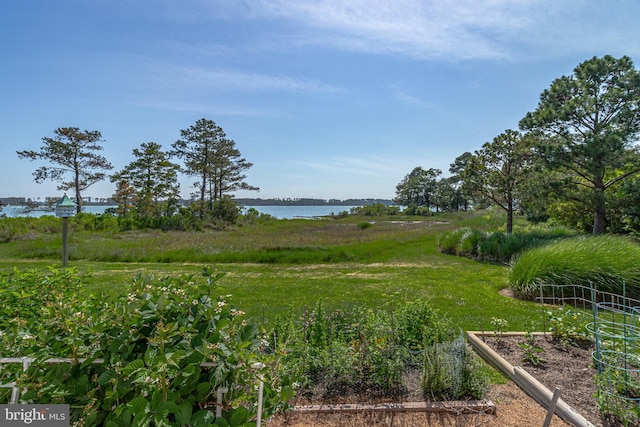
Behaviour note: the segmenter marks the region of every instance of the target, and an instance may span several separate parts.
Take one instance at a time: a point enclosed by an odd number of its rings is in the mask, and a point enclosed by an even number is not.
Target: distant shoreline
[[[290,198],[273,198],[269,199],[253,198],[235,198],[236,203],[240,206],[364,206],[379,203],[389,206],[394,204],[393,200],[369,198],[363,199],[348,199],[344,200],[332,199]],[[35,200],[24,197],[8,197],[4,198],[0,197],[0,204],[3,206],[23,206],[27,205],[44,206],[52,206],[51,197],[44,201]],[[83,202],[83,206],[117,206],[117,202],[110,198],[94,201],[99,198],[93,198],[94,200],[89,200]],[[190,200],[180,200],[180,204],[188,204]]]

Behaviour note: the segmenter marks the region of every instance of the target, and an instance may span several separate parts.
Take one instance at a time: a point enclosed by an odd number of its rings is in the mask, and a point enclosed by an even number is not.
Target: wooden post
[[[62,218],[63,222],[62,239],[63,239],[62,246],[62,265],[63,267],[67,267],[68,263],[68,229],[69,227],[68,222],[69,218],[68,217],[64,217]]]
[[[68,198],[66,193],[61,200],[56,204],[56,216],[63,218],[63,233],[62,264],[65,268],[68,264],[68,218],[74,216],[77,206],[72,200]]]
[[[549,427],[555,410],[560,393],[560,390],[557,386],[554,390],[553,396],[551,401],[549,405],[548,412],[544,422],[543,427]]]

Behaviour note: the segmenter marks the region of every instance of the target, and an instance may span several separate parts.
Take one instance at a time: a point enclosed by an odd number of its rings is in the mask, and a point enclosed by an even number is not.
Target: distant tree
[[[619,232],[630,233],[640,237],[640,174],[637,174],[623,181],[615,193],[617,210],[620,218],[616,223],[618,229],[612,231]]]
[[[171,154],[183,160],[184,164],[183,172],[188,175],[200,178],[194,185],[199,191],[199,204],[204,211],[205,205],[209,212],[213,211],[214,202],[230,192],[238,190],[259,190],[258,188],[250,185],[244,181],[246,177],[243,173],[253,165],[242,157],[233,140],[227,139],[223,130],[212,121],[202,118],[187,129],[181,130],[181,139],[172,144]]]
[[[160,144],[153,142],[141,143],[140,148],[133,149],[133,154],[136,159],[121,170],[110,177],[111,181],[116,183],[123,193],[119,195],[123,198],[129,191],[127,185],[135,189],[136,208],[139,215],[143,217],[159,216],[163,213],[170,214],[170,209],[176,205],[179,194],[179,185],[177,179],[180,167],[170,161],[169,155],[162,150]]]
[[[549,89],[543,90],[537,109],[528,113],[520,122],[521,129],[538,132],[544,137],[539,147],[540,154],[550,168],[563,170],[563,174],[571,177],[571,197],[588,207],[593,213],[593,234],[603,233],[607,226],[607,207],[606,190],[640,170],[635,144],[640,131],[640,74],[634,67],[631,59],[627,56],[617,59],[610,56],[594,57],[578,65],[571,76],[563,76],[553,81]]]
[[[122,217],[126,217],[130,210],[131,206],[135,205],[137,200],[136,195],[136,189],[124,178],[119,178],[116,182],[116,190],[112,197],[115,202],[118,203],[118,207],[116,211],[118,215]]]
[[[19,158],[25,158],[33,161],[40,159],[48,161],[57,166],[41,166],[33,173],[35,182],[41,183],[47,180],[57,181],[61,183],[57,188],[65,191],[73,189],[75,193],[75,200],[77,204],[77,213],[82,211],[82,192],[95,183],[105,179],[105,171],[114,168],[105,158],[95,153],[104,149],[100,144],[102,137],[100,131],[81,131],[76,127],[63,127],[54,130],[55,138],[46,137],[42,138],[43,144],[39,151],[26,150],[17,152]],[[71,178],[67,179],[67,174],[71,174]]]
[[[223,196],[214,202],[213,209],[213,217],[225,224],[234,224],[237,220],[240,214],[241,210],[238,206],[234,199],[229,196]]]
[[[396,187],[396,196],[393,201],[400,205],[430,208],[433,204],[437,185],[437,178],[442,174],[441,170],[432,168],[425,170],[421,167],[416,167],[408,174],[404,178]]]
[[[469,152],[465,152],[456,158],[453,163],[450,164],[449,173],[450,171],[451,176],[455,177],[459,179],[460,176],[463,172],[467,164],[473,156],[473,154]]]
[[[519,209],[526,217],[528,221],[535,223],[540,223],[545,222],[551,217],[551,213],[558,210],[555,208],[567,200],[567,195],[566,178],[559,173],[548,169],[537,154],[534,148],[532,148],[531,164],[527,171],[527,178],[523,182],[518,191],[519,197]]]
[[[459,198],[460,192],[458,188],[456,178],[451,177],[441,179],[436,182],[436,186],[432,198],[432,204],[436,211],[437,212],[447,212],[460,210],[460,202]]]
[[[473,154],[469,152],[465,152],[456,158],[453,163],[451,163],[449,168],[450,176],[447,178],[448,182],[454,190],[453,209],[457,211],[462,209],[466,211],[469,207],[470,203],[470,196],[465,193],[461,175],[463,172],[466,165],[473,156]]]
[[[527,176],[527,167],[531,154],[528,139],[519,132],[512,130],[507,130],[489,142],[485,143],[468,161],[461,175],[463,180],[464,186],[470,194],[477,198],[485,198],[496,204],[506,212],[507,216],[506,232],[511,233],[513,229],[513,215],[519,199],[519,192]]]

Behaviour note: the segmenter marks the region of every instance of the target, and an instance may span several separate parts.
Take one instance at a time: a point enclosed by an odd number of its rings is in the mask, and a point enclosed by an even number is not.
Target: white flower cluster
[[[219,301],[217,304],[217,308],[215,310],[216,313],[221,313],[223,308],[226,304],[226,302],[224,301]]]

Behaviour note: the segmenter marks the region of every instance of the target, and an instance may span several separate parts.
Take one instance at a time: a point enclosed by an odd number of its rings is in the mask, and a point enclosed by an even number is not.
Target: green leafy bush
[[[24,403],[68,403],[71,408],[71,422],[87,425],[244,425],[256,417],[257,387],[261,377],[264,381],[264,412],[266,416],[283,407],[293,394],[287,374],[279,368],[277,356],[263,353],[264,338],[254,323],[246,319],[243,312],[232,307],[223,296],[216,294],[216,281],[221,276],[208,269],[204,271],[205,280],[192,277],[168,277],[157,279],[150,276],[139,276],[134,279],[128,294],[113,304],[89,297],[82,289],[81,279],[71,270],[53,270],[46,271],[15,272],[0,279],[1,357],[29,356],[36,359],[26,372],[22,374],[20,365],[1,365],[0,382],[14,381],[26,391],[20,398]],[[217,389],[225,390],[221,418],[214,415]],[[50,358],[70,358],[71,363],[49,364],[44,362]]]
[[[61,233],[62,227],[62,220],[52,215],[46,215],[38,218],[25,217],[5,218],[0,218],[0,242],[7,242],[15,240],[22,240],[31,239],[40,234],[44,234]]]
[[[351,213],[355,215],[368,216],[398,215],[400,210],[398,206],[388,206],[382,203],[373,203],[373,204],[351,208]]]
[[[453,333],[454,329],[450,322],[437,311],[432,308],[426,301],[421,300],[417,300],[400,305],[395,312],[395,326],[397,329],[397,339],[400,346],[408,348],[411,351],[419,351],[430,345],[448,340]]]
[[[592,318],[590,313],[578,310],[568,305],[556,310],[549,310],[545,312],[546,320],[548,322],[550,331],[554,340],[566,346],[575,345],[582,341],[588,341],[593,339],[586,326]]]
[[[224,196],[213,203],[212,216],[218,221],[224,224],[235,224],[239,216],[241,211],[234,199],[228,196]]]

